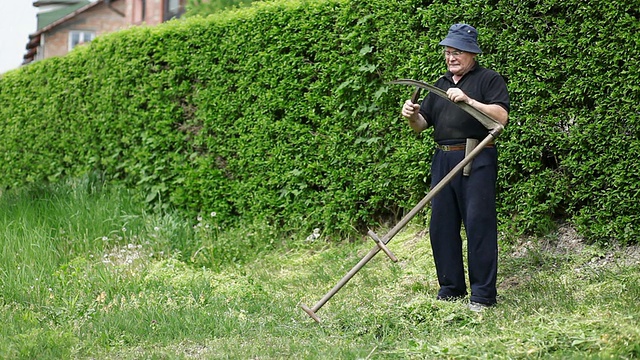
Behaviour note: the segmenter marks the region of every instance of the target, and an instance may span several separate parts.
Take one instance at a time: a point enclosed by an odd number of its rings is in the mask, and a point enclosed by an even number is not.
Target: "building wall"
[[[163,22],[163,18],[164,0],[128,0],[126,6],[127,20],[129,24],[136,25],[157,25]]]
[[[165,10],[168,2],[173,1],[171,0],[127,0],[126,14],[128,23],[134,25],[148,25],[152,26],[157,25],[165,21]],[[187,0],[173,0],[174,1],[178,1],[180,9],[180,16],[184,11]]]
[[[65,55],[69,50],[69,36],[70,32],[79,30],[94,31],[97,36],[122,29],[128,26],[126,18],[117,13],[108,7],[104,3],[96,6],[55,27],[49,31],[43,34],[44,50],[43,58]],[[126,1],[113,1],[111,4],[113,8],[125,14]]]

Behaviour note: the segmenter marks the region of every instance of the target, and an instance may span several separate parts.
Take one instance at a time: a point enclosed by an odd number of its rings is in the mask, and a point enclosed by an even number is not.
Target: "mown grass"
[[[298,307],[302,301],[311,307],[374,246],[371,241],[361,241],[329,244],[321,237],[307,240],[307,234],[264,241],[278,232],[265,225],[253,224],[244,229],[218,229],[213,211],[197,219],[180,219],[176,214],[148,214],[127,190],[103,189],[88,179],[59,185],[5,193],[0,196],[0,323],[0,358],[17,359],[421,359],[613,358],[628,359],[640,357],[640,261],[638,251],[606,249],[584,246],[565,248],[549,246],[558,242],[557,233],[516,246],[501,245],[499,305],[478,314],[469,311],[464,301],[449,303],[434,300],[437,290],[427,235],[418,224],[412,224],[389,244],[401,261],[393,264],[380,253],[317,313],[324,322],[316,324]]]

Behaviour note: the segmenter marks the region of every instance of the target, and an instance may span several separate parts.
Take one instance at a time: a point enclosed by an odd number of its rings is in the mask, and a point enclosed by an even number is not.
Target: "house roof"
[[[41,35],[46,32],[59,25],[92,8],[104,2],[106,0],[95,0],[91,1],[85,0],[71,1],[75,4],[59,9],[51,11],[46,13],[38,14],[38,31],[29,35],[29,41],[26,46],[27,52],[23,57],[23,65],[32,62],[37,52],[37,48],[40,43]],[[34,6],[38,2],[38,6],[51,5],[60,5],[69,4],[69,0],[66,1],[46,0],[35,1]],[[50,17],[45,17],[47,22],[46,25],[41,24],[41,16],[50,13],[54,14]]]
[[[44,26],[41,26],[40,21],[40,15],[44,15],[39,13],[38,26],[38,31],[31,35],[39,35],[45,32],[50,30],[55,27],[80,14],[104,2],[104,0],[97,0],[93,2],[87,1],[85,0],[80,3],[58,10],[51,11],[52,14],[58,11],[61,11],[58,15],[62,15]],[[66,12],[64,15],[62,12],[64,9]]]
[[[60,4],[73,4],[78,2],[82,0],[37,0],[33,2],[33,6],[37,7],[45,5]]]
[[[37,16],[38,19],[37,24],[38,31],[45,27],[86,6],[90,4],[90,1],[86,0],[82,1],[54,1],[50,1],[46,4],[41,4],[37,6],[40,6],[52,4],[65,4],[69,5],[51,11],[39,13]],[[42,3],[42,1],[38,2]]]

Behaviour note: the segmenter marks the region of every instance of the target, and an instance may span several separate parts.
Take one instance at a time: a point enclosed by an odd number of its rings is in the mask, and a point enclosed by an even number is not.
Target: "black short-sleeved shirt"
[[[484,139],[488,134],[488,130],[474,118],[463,110],[449,101],[434,94],[428,94],[423,101],[420,108],[420,113],[426,120],[428,124],[434,127],[434,140],[439,143],[463,142],[467,138]],[[452,79],[453,74],[449,71],[435,82],[435,86],[445,91],[452,87],[457,87],[474,100],[487,104],[497,104],[510,111],[510,101],[505,80],[501,75],[494,71],[480,66],[476,63],[472,70],[463,76],[457,85]]]

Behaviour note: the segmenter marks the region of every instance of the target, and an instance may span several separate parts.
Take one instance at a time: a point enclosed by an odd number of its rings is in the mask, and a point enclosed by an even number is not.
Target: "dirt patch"
[[[571,256],[575,262],[573,269],[578,275],[591,273],[613,268],[617,266],[627,267],[640,265],[640,245],[634,245],[622,247],[618,246],[601,247],[597,245],[591,245],[586,243],[583,237],[578,234],[574,227],[565,223],[559,225],[555,232],[542,238],[523,238],[520,243],[513,246],[510,256],[514,258],[524,258],[532,253],[542,255],[546,254],[550,255]],[[525,273],[506,277],[499,284],[499,289],[509,289],[518,287],[530,281],[531,277]]]
[[[498,288],[502,290],[507,289],[515,288],[525,284],[531,280],[531,276],[527,275],[520,275],[516,276],[512,276],[505,278],[498,284]]]
[[[527,238],[513,248],[512,256],[517,258],[526,256],[531,251],[535,251],[560,255],[578,255],[591,256],[589,260],[576,269],[585,267],[598,268],[617,264],[624,266],[630,266],[640,264],[640,245],[633,245],[622,247],[617,245],[604,248],[593,245],[586,244],[583,237],[579,235],[574,227],[567,223],[559,224],[558,229],[553,233],[543,238]]]
[[[518,258],[526,256],[529,252],[533,250],[558,254],[573,254],[580,253],[584,250],[585,246],[584,240],[570,224],[561,224],[555,232],[543,238],[526,238],[520,243],[515,246],[511,256]]]
[[[554,244],[554,242],[548,242],[545,250],[550,251],[561,254],[576,253],[582,252],[585,246],[583,237],[581,237],[573,227],[567,224],[562,224],[558,229],[556,233],[557,235],[557,239]]]
[[[599,269],[604,267],[613,266],[621,266],[626,267],[631,266],[640,265],[640,246],[635,245],[622,248],[618,246],[616,246],[610,249],[594,254],[589,261],[580,267],[581,268]]]

